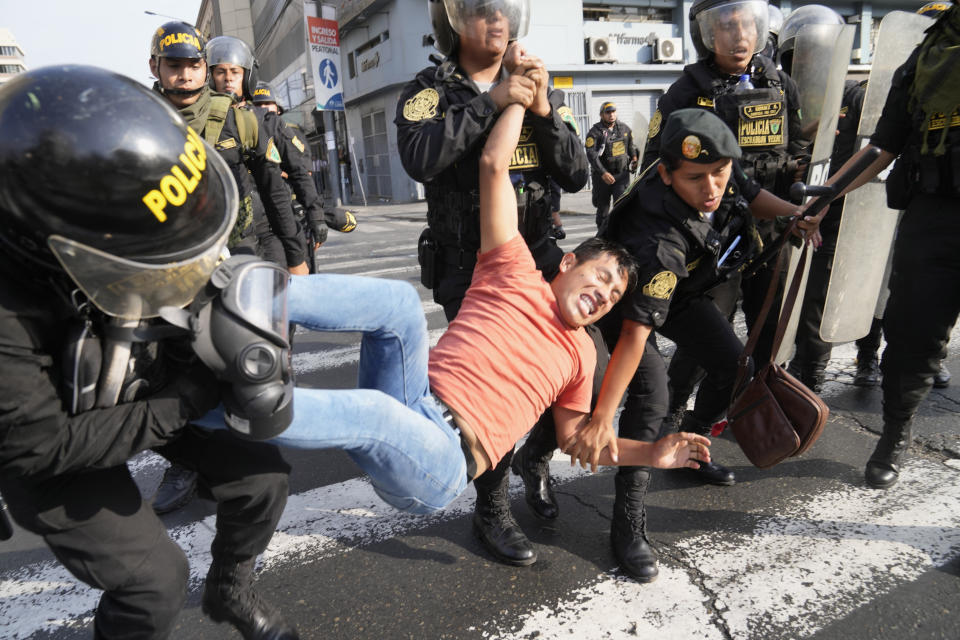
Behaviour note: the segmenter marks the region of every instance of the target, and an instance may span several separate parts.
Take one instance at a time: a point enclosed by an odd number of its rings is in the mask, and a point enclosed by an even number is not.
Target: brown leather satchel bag
[[[784,302],[778,324],[770,359],[748,382],[750,358],[772,304],[778,278],[773,278],[760,313],[739,362],[740,368],[733,394],[733,401],[727,413],[729,423],[741,448],[750,461],[759,468],[771,467],[788,457],[798,455],[809,449],[821,434],[829,414],[829,409],[817,395],[773,361],[783,339],[796,298],[810,246],[805,245],[792,282]],[[779,255],[774,273],[779,273],[787,249],[785,245]],[[790,233],[795,224],[791,224],[785,233]]]

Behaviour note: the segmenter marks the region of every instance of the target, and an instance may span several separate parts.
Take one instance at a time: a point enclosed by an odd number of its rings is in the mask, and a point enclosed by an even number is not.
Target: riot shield
[[[829,342],[847,342],[868,334],[874,315],[881,318],[887,297],[880,292],[885,288],[884,274],[898,219],[898,212],[886,208],[885,173],[846,196],[820,331],[822,339]],[[882,19],[874,48],[875,54],[866,90],[857,139],[857,150],[867,145],[882,112],[894,73],[907,59],[912,51],[923,40],[923,31],[932,24],[930,17],[895,10]]]
[[[816,131],[806,183],[811,186],[823,185],[827,179],[843,94],[845,80],[850,60],[855,30],[851,25],[831,25],[815,24],[802,27],[798,33],[793,56],[792,73],[801,94],[802,128]],[[775,360],[779,364],[785,363],[792,353],[810,265],[808,259],[795,304]],[[786,282],[791,282],[800,258],[800,250],[792,247],[790,256]]]

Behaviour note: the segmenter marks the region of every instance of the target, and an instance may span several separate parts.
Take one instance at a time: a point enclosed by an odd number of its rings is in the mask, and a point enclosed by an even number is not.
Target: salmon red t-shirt
[[[548,407],[555,405],[589,414],[596,354],[592,341],[583,328],[571,329],[562,320],[556,300],[549,285],[543,278],[521,236],[517,235],[512,240],[479,256],[470,286],[457,315],[430,354],[429,377],[432,391],[468,422],[494,465],[529,430]]]

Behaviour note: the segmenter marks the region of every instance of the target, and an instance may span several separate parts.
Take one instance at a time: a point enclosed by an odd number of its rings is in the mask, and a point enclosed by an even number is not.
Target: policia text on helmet
[[[156,319],[162,315],[189,332],[195,351],[224,384],[227,423],[242,437],[261,440],[277,434],[289,424],[293,385],[289,367],[285,296],[286,270],[249,257],[235,257],[218,266],[237,215],[238,189],[226,162],[193,131],[167,101],[126,77],[93,67],[67,66],[38,69],[18,76],[0,90],[0,196],[0,245],[41,268],[75,309],[79,331],[72,331],[65,342],[68,409],[71,414],[133,400],[142,392],[156,390],[164,381],[139,373],[147,370],[146,358],[156,360],[156,344],[184,334]],[[216,358],[203,345],[217,344]],[[176,312],[189,305],[192,312]],[[184,314],[195,319],[183,323]]]
[[[193,26],[183,22],[175,21],[166,23],[157,29],[153,36],[151,44],[150,70],[158,80],[158,89],[179,109],[194,103],[207,82],[207,65],[205,59],[205,42],[199,31]]]
[[[768,2],[761,0],[696,0],[691,7],[689,15],[691,34],[699,59],[711,58],[720,70],[731,75],[737,75],[744,72],[754,55],[762,50],[766,42],[769,17]]]

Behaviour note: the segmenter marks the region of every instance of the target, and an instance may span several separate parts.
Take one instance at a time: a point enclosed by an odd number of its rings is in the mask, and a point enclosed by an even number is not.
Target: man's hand
[[[609,185],[613,185],[616,181],[615,177],[609,172],[605,172],[600,176],[604,182]]]
[[[514,73],[520,74],[534,81],[536,86],[535,97],[529,108],[532,113],[541,117],[548,117],[552,109],[548,97],[549,75],[543,62],[540,58],[533,56],[526,56],[516,65]]]
[[[618,461],[619,450],[616,433],[613,428],[612,419],[593,415],[589,422],[576,432],[567,442],[562,445],[561,449],[571,457],[571,466],[579,462],[582,467],[586,469],[589,465],[591,471],[596,472],[598,468],[600,454],[604,449],[609,447],[610,456],[614,462]]]
[[[500,82],[488,92],[490,97],[501,111],[511,104],[520,104],[526,109],[531,105],[536,95],[536,85],[535,81],[523,76],[515,75],[510,75],[507,79]]]
[[[632,157],[629,166],[629,171],[632,173],[636,171],[638,163],[638,158],[634,157]]]
[[[309,275],[309,270],[306,260],[298,265],[288,268],[289,273],[292,275]]]
[[[502,64],[509,74],[513,74],[517,66],[526,55],[526,50],[516,41],[509,45],[502,60]]]
[[[663,437],[652,444],[651,465],[658,468],[687,468],[698,469],[701,462],[710,462],[709,448],[710,442],[707,438],[688,432],[681,432]]]

